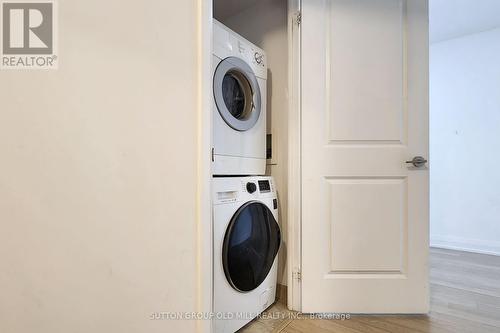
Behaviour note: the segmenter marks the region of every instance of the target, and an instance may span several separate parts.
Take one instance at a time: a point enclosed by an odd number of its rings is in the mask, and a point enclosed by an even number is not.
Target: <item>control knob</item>
[[[254,193],[257,189],[256,184],[251,182],[249,182],[246,184],[246,188],[249,193]]]
[[[257,52],[255,52],[254,56],[256,63],[260,65],[261,63],[262,65],[263,59],[263,55]]]

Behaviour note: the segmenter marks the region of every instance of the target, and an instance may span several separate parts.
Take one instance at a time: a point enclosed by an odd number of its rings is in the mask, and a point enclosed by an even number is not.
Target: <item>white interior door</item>
[[[427,165],[416,167],[404,162],[416,156],[428,157],[428,0],[302,0],[302,271],[302,312],[388,313],[424,313],[428,311],[428,227],[429,173]]]

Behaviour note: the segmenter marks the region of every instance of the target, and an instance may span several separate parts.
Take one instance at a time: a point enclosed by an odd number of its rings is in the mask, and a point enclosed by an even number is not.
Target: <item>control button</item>
[[[254,193],[257,189],[257,187],[255,183],[249,182],[246,184],[246,188],[249,193]]]

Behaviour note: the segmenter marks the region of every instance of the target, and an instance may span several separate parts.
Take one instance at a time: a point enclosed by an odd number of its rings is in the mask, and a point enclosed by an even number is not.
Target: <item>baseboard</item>
[[[287,286],[285,285],[277,284],[276,292],[276,296],[277,302],[287,305]]]
[[[430,246],[433,247],[471,252],[494,255],[500,256],[500,241],[496,242],[474,239],[469,239],[458,237],[450,236],[446,236],[430,235]]]

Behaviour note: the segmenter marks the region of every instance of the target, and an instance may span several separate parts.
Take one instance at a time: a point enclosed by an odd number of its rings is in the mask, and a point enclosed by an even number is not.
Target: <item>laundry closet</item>
[[[266,174],[274,178],[278,204],[277,214],[282,237],[278,261],[278,284],[288,286],[288,304],[292,309],[310,313],[426,313],[429,307],[427,263],[428,227],[428,170],[424,157],[428,156],[428,2],[419,0],[343,1],[310,0],[301,2],[272,0],[244,1],[215,0],[213,4],[214,18],[264,51],[267,69],[266,83],[267,159]]]
[[[285,255],[286,247],[286,220],[287,184],[288,120],[287,116],[289,103],[288,98],[288,11],[287,0],[246,0],[242,1],[222,0],[213,0],[213,17],[218,21],[265,51],[267,58],[267,76],[266,151],[266,174],[274,177],[278,194],[279,202],[280,224],[283,236],[279,260],[278,284],[286,285]]]
[[[279,299],[285,303],[287,278],[286,270],[287,165],[288,137],[288,47],[288,9],[287,0],[248,0],[242,1],[214,0],[213,4],[212,59],[213,96],[212,113],[212,156],[213,254],[214,312],[225,312],[232,311],[254,313],[253,317]],[[239,328],[252,318],[244,320],[216,320],[215,332],[231,332]]]

